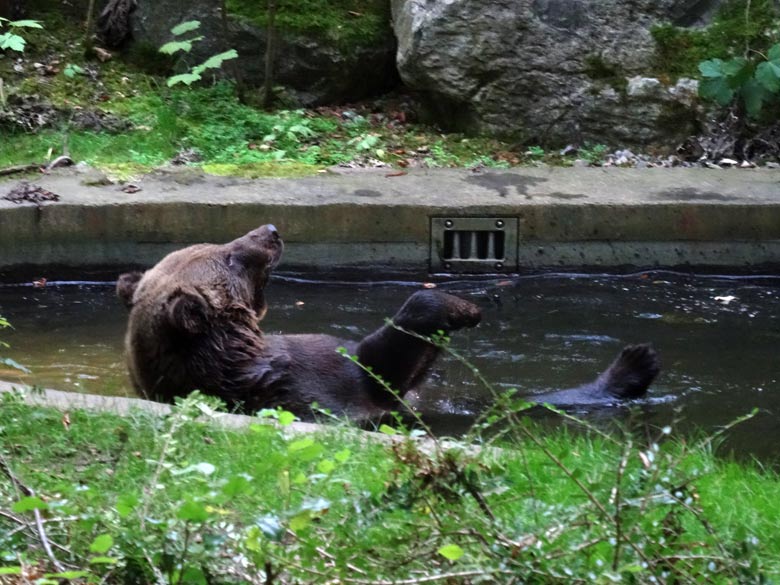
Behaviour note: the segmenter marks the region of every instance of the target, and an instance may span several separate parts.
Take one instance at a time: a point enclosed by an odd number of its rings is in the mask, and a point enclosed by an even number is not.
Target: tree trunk
[[[263,107],[270,110],[273,100],[273,70],[275,46],[275,18],[277,7],[276,0],[268,0],[267,7],[267,40],[265,60],[265,74],[263,98]]]
[[[93,44],[93,38],[92,40],[94,18],[95,0],[89,0],[86,17],[85,32],[83,43],[84,51],[91,51]]]
[[[240,103],[245,103],[245,89],[238,59],[234,59],[227,62],[227,70],[234,81],[236,95]],[[223,43],[222,42],[223,51],[227,51],[233,48],[230,44],[229,22],[227,4],[227,0],[221,0],[220,6]]]

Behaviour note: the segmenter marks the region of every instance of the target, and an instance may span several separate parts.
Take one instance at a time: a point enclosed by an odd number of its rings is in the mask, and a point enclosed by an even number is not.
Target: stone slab
[[[518,265],[507,270],[527,270],[672,266],[727,267],[745,269],[780,266],[780,169],[702,169],[532,168],[515,170],[421,169],[401,175],[387,170],[330,172],[319,176],[295,179],[243,179],[207,176],[193,168],[157,171],[135,182],[142,190],[131,195],[122,191],[120,185],[86,186],[84,175],[70,168],[36,178],[33,182],[61,196],[59,202],[16,204],[2,199],[18,182],[0,182],[0,269],[27,266],[151,265],[171,250],[196,242],[226,242],[263,223],[275,223],[287,244],[281,270],[367,269],[428,272],[432,217],[501,216],[519,219]]]

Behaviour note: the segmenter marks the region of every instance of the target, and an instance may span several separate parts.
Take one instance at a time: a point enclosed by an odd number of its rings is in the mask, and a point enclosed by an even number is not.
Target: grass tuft
[[[780,575],[780,543],[775,537],[780,508],[776,495],[780,483],[775,472],[715,457],[711,440],[688,443],[671,439],[668,428],[657,432],[654,438],[561,430],[544,433],[533,423],[518,417],[520,403],[505,402],[496,412],[511,413],[511,429],[499,443],[489,439],[480,450],[467,443],[420,442],[400,428],[393,441],[373,439],[350,427],[337,425],[317,433],[303,435],[284,432],[292,417],[283,412],[270,412],[277,424],[260,421],[243,430],[231,430],[208,421],[221,415],[214,401],[194,394],[165,418],[137,412],[126,418],[80,411],[63,412],[26,406],[13,395],[4,395],[0,428],[0,547],[2,572],[41,576],[55,572],[54,561],[88,582],[132,582],[205,583],[218,574],[220,583],[319,582],[512,582],[520,576],[539,582],[595,583],[764,582]],[[36,515],[45,520],[42,531],[34,526]],[[56,545],[46,554],[43,540]]]

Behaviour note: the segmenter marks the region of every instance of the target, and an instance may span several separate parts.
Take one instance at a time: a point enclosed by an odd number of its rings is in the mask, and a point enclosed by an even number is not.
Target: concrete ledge
[[[61,391],[50,389],[32,389],[26,385],[0,381],[0,394],[21,391],[24,403],[29,405],[47,407],[63,411],[88,410],[112,413],[125,416],[137,411],[157,416],[170,415],[173,406],[141,399],[111,396],[104,396]],[[252,424],[266,424],[266,420],[246,415],[223,413],[208,421],[227,428],[244,428]],[[311,423],[295,422],[286,427],[277,427],[284,432],[292,434],[309,433],[335,429],[332,427]],[[269,425],[274,424],[268,420]]]
[[[433,439],[427,436],[411,438],[400,434],[391,435],[363,430],[346,424],[339,426],[300,422],[295,422],[283,427],[270,420],[246,415],[221,413],[212,418],[204,418],[204,422],[229,429],[239,429],[246,428],[253,424],[264,424],[275,428],[286,436],[327,432],[349,433],[361,441],[377,443],[392,444],[412,440],[421,451],[428,453],[452,449],[462,450],[473,455],[478,453],[497,454],[502,452],[502,448],[469,445],[450,439]],[[125,416],[140,412],[156,416],[165,416],[171,414],[173,406],[142,399],[86,394],[48,389],[33,389],[23,384],[16,384],[0,380],[0,395],[4,393],[20,392],[24,403],[33,406],[45,407],[67,412],[82,410],[112,413]]]
[[[62,197],[57,203],[16,204],[0,199],[0,269],[21,265],[151,265],[169,251],[192,243],[228,241],[263,223],[275,223],[288,244],[281,269],[366,268],[406,269],[424,273],[429,269],[430,217],[506,216],[519,218],[518,266],[508,269],[531,270],[586,267],[640,267],[685,265],[742,268],[780,266],[780,171],[764,169],[738,170],[682,169],[548,169],[494,170],[477,173],[462,169],[423,170],[389,178],[384,171],[331,174],[309,178],[248,180],[205,176],[194,168],[152,173],[136,183],[143,189],[129,196],[117,186],[85,186],[76,171],[66,170],[33,181]],[[0,198],[17,183],[0,183]]]

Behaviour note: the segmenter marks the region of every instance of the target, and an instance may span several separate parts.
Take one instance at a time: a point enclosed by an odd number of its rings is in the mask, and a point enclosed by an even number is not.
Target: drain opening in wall
[[[517,269],[517,251],[518,223],[517,218],[507,217],[433,217],[431,221],[431,237],[430,264],[431,272],[458,272],[463,273],[510,272]]]

